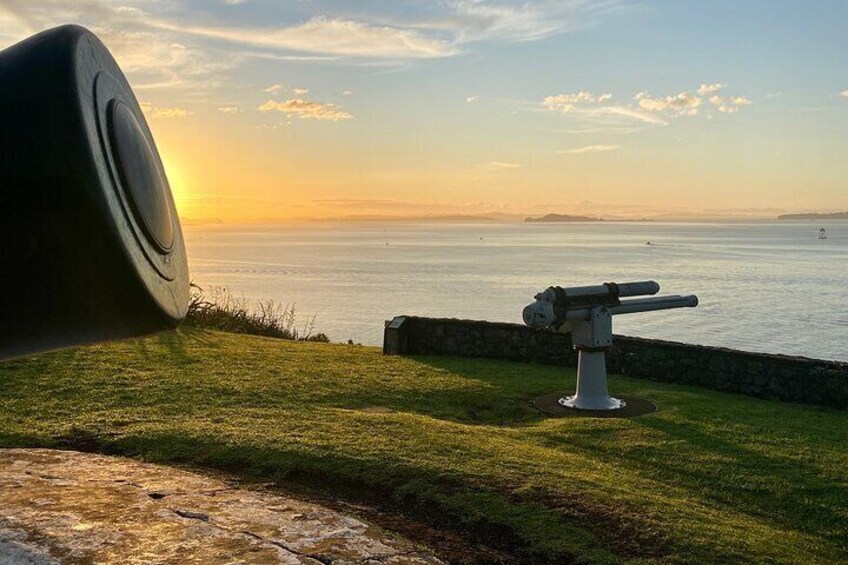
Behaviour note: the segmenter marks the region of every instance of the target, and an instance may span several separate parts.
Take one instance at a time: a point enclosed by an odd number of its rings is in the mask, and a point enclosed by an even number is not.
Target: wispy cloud
[[[752,104],[751,100],[745,97],[723,97],[716,95],[709,97],[710,103],[723,113],[736,113],[741,106],[747,106]]]
[[[242,112],[242,109],[237,106],[221,106],[223,107],[218,107],[218,111],[222,113],[229,114],[234,114]]]
[[[669,124],[661,118],[639,110],[626,106],[607,106],[590,110],[587,115],[594,118],[597,123],[602,123],[607,122],[616,123],[623,119],[627,120],[631,122],[635,121],[647,124],[664,126]]]
[[[309,205],[317,205],[323,216],[329,211],[335,214],[345,214],[364,215],[369,214],[398,216],[412,216],[458,214],[477,215],[487,213],[510,212],[510,206],[502,203],[490,202],[477,202],[455,203],[424,201],[410,201],[376,198],[372,199],[362,198],[327,198],[310,200]]]
[[[440,10],[416,25],[432,30],[445,30],[454,33],[454,43],[459,44],[488,40],[515,41],[523,42],[540,40],[544,38],[582,28],[610,15],[622,12],[625,8],[617,0],[601,0],[594,2],[579,0],[538,0],[515,2],[508,0],[448,0],[441,3],[432,3],[433,6],[442,6]]]
[[[340,106],[330,103],[315,102],[302,99],[290,99],[283,102],[277,102],[273,100],[269,100],[258,107],[258,110],[263,112],[274,111],[281,112],[291,116],[297,116],[303,119],[310,119],[336,121],[348,120],[354,117],[350,114],[343,110]]]
[[[548,96],[542,100],[542,105],[549,110],[572,116],[585,123],[581,130],[592,130],[599,127],[607,129],[631,132],[634,125],[668,125],[668,120],[685,116],[697,116],[703,108],[705,99],[697,94],[685,91],[674,95],[655,97],[644,91],[638,93],[627,103],[616,102],[610,92],[597,95],[587,91]],[[724,89],[725,85],[721,83],[703,83],[696,91],[700,93],[712,93],[708,99],[715,109],[723,113],[736,113],[740,107],[752,104],[750,99],[740,96],[721,96],[716,93]]]
[[[579,105],[604,103],[608,101],[612,98],[611,94],[607,93],[596,96],[589,92],[581,91],[573,94],[563,94],[546,97],[543,101],[544,105],[550,109],[562,112],[570,112],[575,110]]]
[[[848,98],[848,88],[840,93],[840,96]]]
[[[624,127],[629,124],[637,123],[659,125],[667,125],[664,120],[638,108],[612,103],[612,95],[608,93],[596,95],[586,91],[581,91],[576,93],[553,95],[543,99],[542,104],[549,110],[561,113],[573,115],[581,120],[606,127]]]
[[[159,107],[147,102],[140,102],[140,106],[146,116],[154,118],[183,118],[193,114],[194,113],[184,108],[174,107]]]
[[[523,166],[522,164],[513,162],[493,161],[486,164],[486,168],[490,170],[506,170],[522,168]]]
[[[619,149],[620,145],[591,145],[582,147],[558,151],[559,154],[577,154],[598,153],[614,151]]]
[[[150,25],[160,29],[261,48],[361,57],[372,57],[406,59],[443,57],[456,54],[457,50],[448,41],[426,35],[414,30],[323,16],[317,16],[299,25],[277,28],[257,28],[210,26],[198,26],[159,19],[147,19]]]
[[[466,53],[482,42],[523,42],[534,41],[590,25],[621,10],[621,0],[527,0],[517,3],[507,0],[444,0],[401,9],[390,3],[338,3],[300,2],[297,10],[282,3],[268,5],[261,20],[255,17],[255,3],[244,0],[222,0],[212,3],[161,0],[0,0],[0,43],[12,43],[40,30],[74,21],[93,30],[111,50],[136,90],[149,91],[152,99],[177,98],[180,106],[199,102],[214,103],[216,91],[234,84],[234,73],[251,58],[322,64],[373,64],[404,65],[411,61],[449,57]],[[307,94],[306,89],[291,91],[295,98]],[[271,94],[281,92],[284,85],[275,85],[279,90],[267,90]],[[221,4],[231,5],[222,11]]]
[[[712,84],[704,83],[698,88],[697,92],[699,95],[704,96],[714,94],[725,88],[725,85],[721,83],[714,83]]]
[[[466,102],[469,103],[474,103],[478,101],[479,97],[478,95],[473,95],[466,97]]]
[[[403,17],[392,7],[378,3],[344,4],[344,9],[334,9],[326,5],[314,9],[331,11],[316,13],[304,21],[281,24],[292,11],[279,7],[279,19],[272,25],[248,26],[232,23],[233,19],[213,10],[202,10],[203,18],[192,17],[176,3],[127,0],[119,5],[102,0],[3,0],[0,9],[29,31],[68,21],[76,21],[102,29],[125,30],[132,27],[137,31],[181,37],[177,42],[183,44],[192,37],[225,42],[277,52],[297,52],[353,57],[411,59],[444,57],[462,53],[462,46],[481,41],[533,41],[579,28],[622,10],[621,2],[614,0],[587,2],[583,0],[533,0],[517,3],[507,0],[448,0],[426,4],[410,12],[411,16]],[[236,0],[234,4],[248,6],[249,2]]]
[[[222,74],[240,64],[245,58],[234,52],[192,42],[151,24],[149,17],[143,10],[127,5],[114,5],[101,0],[77,0],[70,2],[63,0],[5,0],[0,3],[0,35],[15,41],[41,30],[69,22],[78,22],[91,28],[107,45],[131,80],[134,88],[140,90],[179,89],[193,93],[215,87],[220,83]]]
[[[640,92],[635,97],[640,108],[653,112],[668,113],[679,116],[684,115],[696,115],[703,101],[700,97],[684,92],[675,95],[657,98],[652,97],[646,92]]]
[[[652,97],[646,92],[640,92],[635,97],[638,104],[643,109],[675,117],[686,116],[694,116],[700,113],[705,100],[700,96],[685,91],[675,95],[656,98]],[[719,83],[713,84],[702,84],[697,93],[704,95],[710,94],[706,99],[717,110],[722,113],[731,114],[738,112],[741,106],[748,106],[753,103],[749,98],[742,96],[723,96],[715,93],[724,90],[725,86]]]

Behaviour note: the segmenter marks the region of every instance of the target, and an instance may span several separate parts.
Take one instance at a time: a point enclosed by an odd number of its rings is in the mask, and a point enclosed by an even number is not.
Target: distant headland
[[[823,213],[802,213],[784,214],[777,217],[778,220],[848,220],[848,211],[843,212]]]
[[[578,215],[569,215],[552,213],[539,217],[527,217],[524,222],[533,223],[547,223],[570,222],[599,222],[604,221],[602,218]]]

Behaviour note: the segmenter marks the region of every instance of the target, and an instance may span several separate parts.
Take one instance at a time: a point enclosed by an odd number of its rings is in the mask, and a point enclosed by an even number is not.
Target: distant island
[[[824,213],[806,213],[784,214],[777,217],[778,220],[848,220],[848,211],[844,212]]]
[[[539,217],[529,217],[525,219],[525,222],[532,223],[547,223],[570,222],[598,222],[603,221],[603,219],[595,217],[576,215],[568,215],[552,213]]]

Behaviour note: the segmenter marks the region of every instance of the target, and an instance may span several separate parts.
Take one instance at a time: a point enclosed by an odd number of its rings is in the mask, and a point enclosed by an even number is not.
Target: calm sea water
[[[662,293],[699,295],[700,307],[616,317],[614,331],[630,335],[848,361],[848,222],[830,222],[827,240],[818,240],[818,222],[701,224],[647,223],[528,224],[515,223],[467,224],[379,222],[260,226],[190,226],[185,229],[192,278],[201,285],[221,285],[248,299],[295,303],[300,315],[317,314],[317,328],[335,340],[380,344],[384,320],[400,314],[480,319],[521,323],[521,310],[539,290],[551,285],[566,286],[651,279],[659,281]]]

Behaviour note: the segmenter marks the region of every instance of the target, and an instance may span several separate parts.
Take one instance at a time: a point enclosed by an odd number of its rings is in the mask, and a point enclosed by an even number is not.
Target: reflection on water
[[[520,322],[522,309],[535,293],[552,284],[565,286],[605,282],[656,279],[665,293],[699,295],[699,308],[616,317],[615,331],[619,333],[759,351],[848,360],[848,222],[830,222],[827,240],[818,240],[819,224],[808,222],[702,224],[643,223],[531,224],[480,223],[474,224],[371,222],[256,226],[192,226],[185,228],[192,277],[197,283],[221,285],[256,300],[272,299],[295,304],[300,312],[318,315],[317,326],[335,341],[352,340],[369,344],[381,343],[383,320],[402,314]]]

